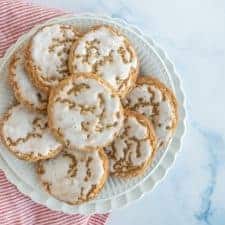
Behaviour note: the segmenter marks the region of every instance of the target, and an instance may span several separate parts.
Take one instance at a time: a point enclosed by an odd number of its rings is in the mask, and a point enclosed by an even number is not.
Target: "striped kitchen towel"
[[[52,211],[41,205],[35,203],[30,199],[19,192],[13,185],[8,182],[3,172],[0,169],[0,224],[3,225],[71,225],[104,225],[108,217],[108,214],[97,214],[90,216],[85,216],[77,214],[75,215],[69,215],[59,212]],[[30,29],[36,24],[56,16],[66,14],[62,10],[54,9],[48,9],[32,5],[21,0],[0,0],[0,57],[2,57],[9,46],[16,41],[19,36]]]

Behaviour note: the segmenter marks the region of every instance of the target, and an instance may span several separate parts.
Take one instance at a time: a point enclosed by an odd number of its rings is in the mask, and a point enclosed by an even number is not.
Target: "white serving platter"
[[[167,148],[157,153],[154,162],[144,175],[140,177],[125,180],[116,178],[110,178],[101,192],[96,199],[80,205],[72,206],[57,200],[52,197],[43,190],[38,181],[34,169],[34,165],[18,159],[13,155],[0,143],[0,168],[5,172],[7,179],[17,187],[19,191],[30,197],[34,201],[44,205],[53,210],[56,210],[71,214],[79,213],[84,214],[103,213],[108,212],[114,209],[123,207],[129,203],[141,198],[147,192],[151,191],[165,176],[175,159],[178,152],[181,148],[182,140],[185,130],[185,100],[180,78],[175,69],[174,65],[163,50],[149,37],[144,34],[137,28],[120,19],[90,14],[80,14],[75,16],[69,16],[57,17],[35,27],[27,33],[20,37],[7,51],[5,55],[0,62],[0,117],[15,101],[11,90],[7,83],[7,65],[9,60],[13,53],[37,31],[41,26],[50,24],[59,23],[73,24],[83,31],[88,30],[92,25],[107,24],[117,28],[128,38],[135,48],[140,61],[141,74],[146,75],[152,75],[158,78],[174,91],[178,101],[179,107],[179,123],[175,134],[171,142]]]

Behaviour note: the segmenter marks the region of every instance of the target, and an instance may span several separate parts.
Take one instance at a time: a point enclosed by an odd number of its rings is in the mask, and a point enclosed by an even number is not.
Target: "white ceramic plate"
[[[113,209],[122,207],[133,201],[142,197],[147,192],[153,189],[154,186],[161,181],[174,161],[177,153],[181,147],[181,143],[185,128],[185,117],[184,96],[179,77],[176,72],[174,66],[168,58],[164,51],[157,46],[154,42],[135,27],[121,20],[104,16],[100,16],[88,14],[80,14],[82,15],[58,17],[48,21],[41,25],[36,26],[29,32],[20,37],[16,43],[10,47],[1,61],[0,68],[0,117],[15,101],[13,94],[7,83],[7,64],[12,54],[20,45],[28,40],[41,26],[49,24],[60,23],[75,24],[80,30],[86,30],[94,25],[101,24],[107,24],[117,28],[129,39],[135,48],[139,57],[141,66],[141,74],[149,75],[153,75],[161,80],[168,86],[173,89],[177,97],[179,105],[179,124],[175,135],[167,149],[157,153],[156,157],[152,165],[144,175],[144,176],[128,180],[124,180],[116,178],[110,178],[102,191],[96,199],[81,205],[76,206],[72,206],[57,200],[46,193],[40,186],[34,171],[34,165],[18,159],[13,155],[2,145],[0,145],[0,166],[4,171],[9,181],[17,186],[20,191],[31,198],[34,201],[44,205],[53,210],[57,210],[72,214],[77,213],[87,214],[108,212]]]

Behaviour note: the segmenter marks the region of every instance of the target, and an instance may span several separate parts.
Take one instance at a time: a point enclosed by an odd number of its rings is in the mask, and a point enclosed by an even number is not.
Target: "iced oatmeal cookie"
[[[84,150],[90,150],[105,146],[113,140],[118,133],[123,123],[123,108],[119,98],[100,78],[95,76],[92,74],[88,74],[78,75],[76,74],[59,83],[59,85],[51,91],[49,99],[48,112],[49,122],[49,126],[57,138],[70,148],[78,148]]]
[[[134,49],[128,40],[116,30],[111,27],[107,26],[99,26],[92,29],[82,36],[78,41],[74,43],[70,52],[69,63],[69,68],[71,73],[82,72],[90,72],[95,73],[108,83],[119,95],[124,96],[130,89],[134,84],[137,77],[139,65],[137,57]]]
[[[58,84],[58,82],[69,76],[68,63],[69,52],[73,42],[76,41],[79,36],[79,34],[72,25],[59,24],[55,24],[47,26],[41,28],[31,39],[26,50],[26,68],[33,82],[38,88],[47,93],[48,93],[50,88]]]

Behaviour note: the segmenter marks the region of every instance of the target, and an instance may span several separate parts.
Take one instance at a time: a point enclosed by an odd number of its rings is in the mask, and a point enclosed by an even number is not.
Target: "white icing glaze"
[[[163,95],[161,90],[154,85],[144,84],[138,84],[123,100],[123,104],[133,110],[143,114],[149,118],[152,122],[154,126],[158,142],[158,148],[162,148],[166,147],[173,134],[173,129],[167,129],[172,127],[175,116],[174,107],[171,101],[164,92],[165,98],[164,100]],[[150,87],[152,93],[148,92]],[[158,113],[153,112],[155,108]],[[151,94],[154,93],[154,95]]]
[[[121,103],[118,96],[114,96],[110,90],[102,85],[96,80],[93,78],[88,78],[80,77],[72,82],[72,78],[54,97],[53,102],[50,107],[52,107],[50,116],[53,122],[53,128],[57,130],[59,127],[65,142],[70,142],[69,147],[77,147],[82,149],[88,147],[94,148],[104,146],[115,137],[113,136],[118,133],[123,123],[123,113],[121,109]],[[84,108],[94,107],[93,111],[81,112],[81,106],[86,107]],[[80,88],[80,92],[72,93],[74,92],[68,93],[75,88],[78,88],[85,85],[89,88]],[[103,100],[102,105],[101,102],[100,95],[102,96]],[[115,124],[115,125],[107,128],[108,125],[112,125]],[[104,117],[100,118],[101,113]],[[83,124],[86,129],[82,128]],[[98,130],[102,127],[102,131]],[[72,103],[68,103],[69,100]]]
[[[136,117],[132,116],[128,116],[124,121],[124,125],[119,134],[114,140],[112,144],[106,147],[105,150],[110,160],[110,172],[114,173],[115,172],[128,172],[133,169],[139,167],[141,171],[143,165],[149,160],[151,156],[153,151],[152,140],[150,140],[149,133],[151,132],[147,126],[139,121]],[[138,147],[138,143],[141,145]]]
[[[91,31],[84,35],[79,41],[74,51],[74,57],[71,63],[75,71],[82,72],[94,72],[101,76],[104,80],[108,82],[116,91],[121,90],[120,85],[116,80],[116,76],[117,77],[124,82],[127,78],[128,79],[131,75],[132,70],[136,70],[138,65],[137,59],[133,49],[129,44],[129,47],[125,45],[125,37],[118,35],[107,27],[101,27],[94,31]],[[112,50],[112,61],[103,62],[101,65],[99,63],[106,57],[109,56]],[[124,58],[127,60],[126,64],[121,56],[118,51],[121,47],[124,52]],[[96,72],[94,68],[96,64],[99,64],[97,70]],[[86,59],[87,54],[90,54],[87,61]],[[91,46],[86,43],[88,43],[94,42]],[[131,80],[129,80],[128,85],[130,85]]]
[[[15,60],[12,66],[12,73],[11,78],[16,85],[17,86],[13,88],[18,88],[20,93],[19,99],[20,98],[22,98],[21,102],[25,101],[32,105],[34,109],[40,109],[44,107],[47,103],[47,95],[38,90],[32,83],[28,77],[24,67],[25,62],[23,49],[20,49],[15,55]]]
[[[44,161],[42,163],[44,173],[40,173],[40,178],[41,182],[45,184],[49,184],[50,193],[57,198],[63,201],[71,203],[75,203],[86,199],[89,192],[92,191],[93,185],[99,186],[102,181],[102,179],[105,173],[104,169],[103,162],[98,151],[90,152],[84,152],[77,150],[68,152],[62,153],[56,158]],[[89,159],[93,159],[87,165]]]
[[[21,105],[18,105],[10,109],[8,119],[4,123],[2,128],[2,132],[4,136],[4,138],[11,150],[24,154],[28,154],[33,153],[35,157],[39,155],[46,156],[51,152],[55,150],[62,146],[55,139],[50,132],[50,131],[47,127],[47,117],[39,113],[29,111]],[[27,137],[30,133],[30,137],[26,140],[19,140]],[[15,144],[10,143],[9,137]],[[36,119],[36,125],[33,124]]]
[[[41,70],[41,75],[45,78],[53,78],[56,80],[44,80],[49,85],[53,85],[57,84],[58,80],[62,79],[68,75],[68,62],[69,50],[72,44],[72,42],[76,40],[77,36],[72,26],[66,25],[54,24],[56,25],[47,26],[42,29],[33,37],[32,42],[31,51],[33,63]],[[63,70],[65,72],[59,72]]]

